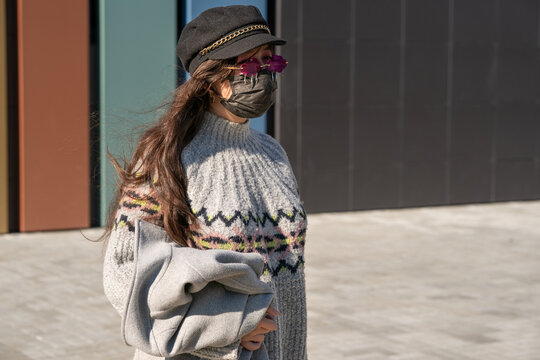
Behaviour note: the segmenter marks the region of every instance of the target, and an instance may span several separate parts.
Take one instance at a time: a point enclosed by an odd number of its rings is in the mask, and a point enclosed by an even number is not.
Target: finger
[[[258,343],[249,341],[246,341],[241,343],[241,345],[246,349],[250,351],[254,351],[260,348],[262,344],[263,343]]]
[[[263,328],[262,326],[258,326],[257,328],[248,334],[247,333],[246,338],[250,338],[251,336],[258,335],[264,335],[270,332],[270,331],[274,331],[274,330]]]
[[[241,342],[242,347],[243,347],[248,350],[252,351],[256,350],[255,345],[256,344],[248,341],[244,341],[246,342]]]
[[[244,341],[259,342],[263,342],[265,338],[265,335],[263,334],[253,334],[248,336],[247,336],[243,338]]]
[[[277,329],[277,322],[273,319],[267,318],[263,318],[256,329],[257,331],[259,328],[261,329],[265,331],[265,332],[274,331]]]
[[[245,336],[246,339],[250,339],[252,336],[259,335],[264,335],[271,331],[272,330],[268,330],[261,327],[257,327],[257,328]]]
[[[271,306],[267,309],[267,312],[266,313],[272,316],[280,316],[281,314],[278,310]]]
[[[247,339],[245,340],[250,340],[252,336],[259,335],[264,335],[269,332],[269,331],[263,328],[259,325],[259,326],[249,333],[245,335],[242,339],[242,340]]]

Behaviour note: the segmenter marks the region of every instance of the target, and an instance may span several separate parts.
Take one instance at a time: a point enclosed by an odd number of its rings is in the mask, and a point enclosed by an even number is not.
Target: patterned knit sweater
[[[299,197],[296,181],[284,150],[272,137],[249,128],[249,120],[243,124],[234,123],[207,112],[199,132],[182,153],[182,162],[187,176],[189,204],[199,223],[199,228],[190,235],[189,246],[201,249],[224,249],[242,252],[257,252],[265,259],[265,269],[262,280],[270,284],[274,290],[274,306],[282,313],[278,318],[278,330],[267,334],[264,340],[271,360],[306,360],[306,311],[304,269],[304,247],[307,222],[306,215]],[[115,222],[115,226],[108,243],[104,266],[104,287],[107,297],[121,314],[127,294],[127,284],[133,273],[133,258],[134,224],[136,219],[159,216],[161,211],[159,200],[152,196],[151,185],[126,191],[120,203]],[[207,358],[204,350],[192,359],[236,358],[236,353],[209,349]]]

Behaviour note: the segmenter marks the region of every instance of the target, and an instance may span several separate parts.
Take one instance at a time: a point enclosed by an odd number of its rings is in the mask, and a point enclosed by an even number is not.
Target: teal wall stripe
[[[107,157],[107,149],[115,156],[129,158],[141,129],[141,125],[156,118],[157,112],[147,112],[155,107],[175,88],[177,73],[175,49],[177,38],[177,0],[117,0],[113,1],[99,0],[99,26],[100,106],[100,211],[101,225],[105,223],[110,202],[113,196],[116,184],[116,177]]]

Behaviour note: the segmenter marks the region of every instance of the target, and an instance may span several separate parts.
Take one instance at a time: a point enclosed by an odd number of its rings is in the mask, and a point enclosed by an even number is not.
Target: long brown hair
[[[102,238],[108,238],[113,230],[118,204],[124,193],[125,189],[151,184],[152,196],[156,198],[161,205],[163,218],[159,220],[171,239],[182,246],[187,246],[190,227],[195,228],[197,223],[196,219],[189,206],[187,196],[187,179],[181,160],[181,153],[199,131],[205,113],[217,96],[215,89],[218,84],[226,80],[233,72],[225,66],[232,64],[230,60],[207,60],[198,67],[187,81],[175,90],[171,101],[166,106],[167,110],[156,123],[150,126],[141,136],[130,160],[124,162],[124,167],[109,153],[109,157],[119,176],[119,183],[114,200],[110,206],[106,230]]]

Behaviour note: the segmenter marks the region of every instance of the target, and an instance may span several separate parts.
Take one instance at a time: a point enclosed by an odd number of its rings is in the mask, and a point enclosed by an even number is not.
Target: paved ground
[[[540,201],[494,204],[312,215],[308,217],[307,255],[309,354],[311,360],[369,359],[440,360],[525,360],[540,359]],[[130,359],[131,350],[122,344],[119,335],[119,319],[102,294],[101,281],[101,245],[85,241],[79,231],[0,235],[0,360],[57,359]],[[86,230],[85,234],[96,237],[97,230]]]

